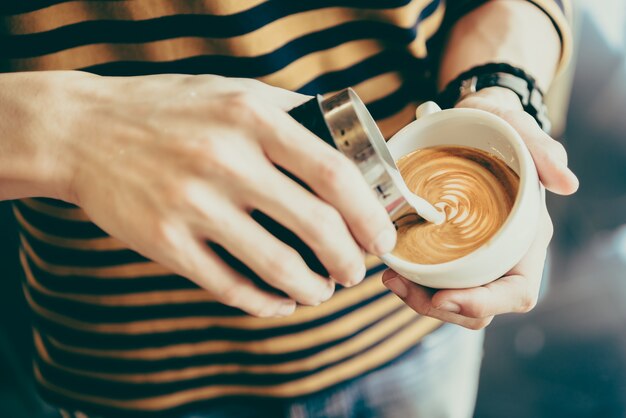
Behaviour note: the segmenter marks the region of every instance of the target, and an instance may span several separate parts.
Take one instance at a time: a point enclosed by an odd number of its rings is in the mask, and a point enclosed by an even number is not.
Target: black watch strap
[[[519,98],[524,110],[533,117],[544,131],[549,132],[551,126],[543,98],[543,93],[536,85],[534,78],[518,68],[507,64],[490,63],[473,68],[465,72],[454,80],[439,94],[437,102],[443,108],[451,108],[459,101],[468,95],[489,87],[502,87],[513,91]]]

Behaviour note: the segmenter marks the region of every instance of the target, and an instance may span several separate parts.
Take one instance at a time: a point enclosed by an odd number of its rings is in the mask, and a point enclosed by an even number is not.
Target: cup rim
[[[522,204],[523,195],[528,193],[533,180],[538,178],[535,165],[530,152],[518,132],[507,122],[499,116],[479,109],[461,108],[453,108],[439,111],[422,117],[409,124],[393,135],[389,142],[396,141],[400,138],[407,135],[418,126],[422,130],[450,118],[452,113],[458,116],[462,115],[481,121],[492,129],[501,131],[512,146],[519,161],[519,176],[520,180],[514,204],[504,223],[500,227],[497,232],[478,248],[459,258],[442,263],[434,264],[422,264],[408,261],[395,255],[391,252],[381,256],[382,260],[401,269],[418,273],[438,273],[444,270],[450,270],[462,267],[471,259],[476,257],[487,247],[500,240],[507,232]],[[504,161],[509,167],[508,163]]]

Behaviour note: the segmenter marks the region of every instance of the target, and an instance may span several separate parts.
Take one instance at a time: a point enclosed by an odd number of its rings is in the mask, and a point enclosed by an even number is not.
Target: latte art
[[[498,158],[478,149],[459,146],[439,146],[418,150],[402,158],[397,164],[409,189],[445,212],[446,220],[443,224],[437,225],[423,221],[403,226],[398,230],[398,241],[393,253],[397,256],[409,261],[421,264],[437,264],[453,260],[467,255],[481,246],[498,231],[509,215],[517,194],[519,183],[519,178],[516,173]]]

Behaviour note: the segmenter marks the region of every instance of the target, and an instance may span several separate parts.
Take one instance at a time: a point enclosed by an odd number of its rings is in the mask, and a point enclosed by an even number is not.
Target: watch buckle
[[[478,76],[474,76],[470,78],[462,81],[459,90],[460,93],[458,101],[460,101],[469,95],[477,92]]]

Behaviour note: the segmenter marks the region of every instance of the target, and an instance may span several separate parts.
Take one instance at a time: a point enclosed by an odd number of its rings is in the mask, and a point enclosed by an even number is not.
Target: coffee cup
[[[545,192],[541,184],[531,155],[518,133],[504,120],[490,113],[481,110],[460,108],[441,110],[434,102],[425,102],[416,111],[417,119],[405,127],[391,138],[387,144],[393,158],[397,161],[416,150],[437,146],[468,147],[481,150],[502,161],[519,176],[519,187],[509,214],[500,227],[488,240],[475,250],[459,258],[437,264],[422,264],[411,262],[392,253],[381,256],[383,262],[398,273],[417,284],[433,288],[467,288],[481,286],[499,278],[517,264],[528,250],[537,232]]]

